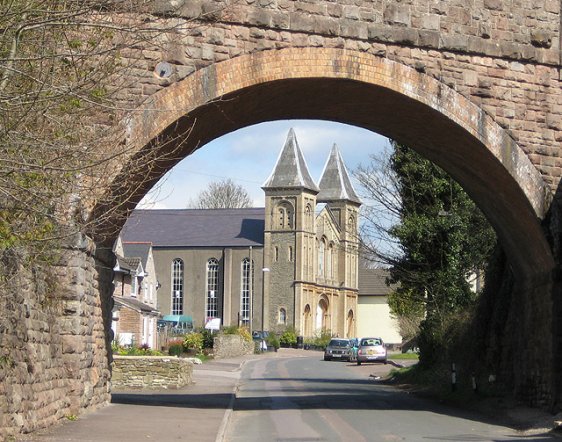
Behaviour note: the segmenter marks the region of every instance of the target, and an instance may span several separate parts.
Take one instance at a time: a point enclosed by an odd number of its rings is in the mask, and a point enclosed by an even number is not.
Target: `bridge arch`
[[[463,187],[483,211],[495,229],[520,278],[533,279],[549,274],[554,266],[554,260],[540,224],[548,210],[550,192],[541,175],[510,135],[480,108],[465,97],[432,77],[400,63],[365,53],[341,49],[315,48],[292,48],[264,51],[242,56],[209,66],[151,96],[126,122],[127,144],[138,154],[155,150],[160,153],[175,149],[174,157],[163,160],[161,165],[147,177],[145,171],[139,171],[144,183],[139,186],[130,179],[124,192],[122,182],[119,192],[127,197],[126,209],[132,208],[165,173],[183,158],[206,143],[234,130],[257,123],[281,119],[321,119],[341,122],[372,130],[413,148],[449,172]],[[116,175],[115,182],[123,181]]]

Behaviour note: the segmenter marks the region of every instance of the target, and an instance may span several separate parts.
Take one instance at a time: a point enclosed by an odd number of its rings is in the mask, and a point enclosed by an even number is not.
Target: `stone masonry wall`
[[[238,335],[221,335],[214,338],[213,350],[214,352],[214,357],[218,359],[225,358],[230,358],[244,355],[253,354],[255,346],[253,342],[248,342]]]
[[[146,356],[114,356],[112,371],[112,385],[116,388],[152,388],[175,389],[184,387],[193,383],[193,363],[185,359],[174,357]]]
[[[81,414],[85,409],[92,410],[109,402],[109,382],[110,374],[106,349],[106,341],[99,290],[100,286],[90,242],[79,238],[75,248],[64,250],[61,260],[45,274],[19,272],[13,285],[14,291],[1,301],[2,316],[0,342],[0,440],[11,435],[31,432],[47,427],[68,416]]]
[[[432,76],[480,106],[514,137],[554,190],[562,174],[562,164],[554,143],[562,140],[562,95],[559,85],[559,26],[560,4],[553,1],[526,1],[510,4],[496,0],[473,1],[469,3],[454,0],[430,2],[411,0],[398,4],[393,1],[370,1],[346,2],[273,0],[265,2],[241,1],[228,6],[209,0],[193,1],[155,1],[151,9],[155,26],[169,26],[173,31],[161,35],[155,45],[123,51],[123,57],[135,68],[130,70],[131,87],[121,90],[120,99],[134,106],[155,93],[181,80],[203,67],[254,52],[294,47],[312,47],[337,48],[368,53],[404,64]],[[171,65],[170,73],[161,75],[156,67],[162,61]]]

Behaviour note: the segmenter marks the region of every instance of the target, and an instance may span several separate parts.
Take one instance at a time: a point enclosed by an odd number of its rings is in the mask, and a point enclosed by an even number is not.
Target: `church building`
[[[341,337],[355,337],[357,332],[358,278],[358,242],[357,221],[361,203],[353,187],[337,146],[333,146],[318,185],[311,177],[294,132],[291,128],[273,171],[262,187],[265,193],[265,208],[235,209],[134,210],[121,233],[122,243],[148,242],[152,244],[156,274],[158,279],[158,310],[163,314],[191,315],[195,327],[202,327],[210,318],[219,318],[222,325],[245,325],[254,330],[282,331],[292,325],[301,336],[311,337],[325,331]]]

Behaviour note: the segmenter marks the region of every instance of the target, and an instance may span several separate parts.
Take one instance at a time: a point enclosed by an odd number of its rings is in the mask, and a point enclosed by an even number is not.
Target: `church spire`
[[[271,174],[262,187],[263,189],[282,188],[300,188],[318,192],[318,187],[314,182],[309,173],[307,165],[301,150],[298,144],[294,130],[290,128],[285,144],[279,156],[276,164]]]
[[[361,205],[361,201],[357,195],[353,187],[346,168],[338,148],[336,144],[334,144],[323,171],[319,186],[321,191],[317,196],[317,202],[349,201]]]

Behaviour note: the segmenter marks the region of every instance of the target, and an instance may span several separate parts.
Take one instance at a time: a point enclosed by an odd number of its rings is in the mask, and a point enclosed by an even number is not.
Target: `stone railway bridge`
[[[275,119],[310,118],[337,121],[370,129],[412,147],[447,170],[465,188],[495,227],[516,277],[511,303],[496,308],[506,309],[509,320],[503,333],[506,347],[517,348],[520,358],[501,361],[505,375],[511,379],[515,394],[536,406],[560,408],[562,401],[562,332],[558,324],[560,318],[559,189],[562,161],[559,144],[562,139],[561,42],[561,3],[553,0],[301,0],[238,0],[227,4],[209,0],[154,1],[143,13],[148,21],[170,25],[170,31],[161,35],[154,46],[136,47],[122,53],[133,68],[131,87],[122,91],[119,100],[137,110],[123,119],[126,145],[139,156],[151,151],[168,158],[156,168],[137,167],[139,181],[121,176],[132,167],[123,163],[109,179],[105,201],[124,195],[129,209],[176,163],[207,142],[241,127]],[[105,332],[110,314],[112,256],[107,246],[115,236],[80,239],[67,253],[59,273],[64,285],[64,307],[58,316],[43,313],[30,290],[19,314],[27,329],[26,336],[11,337],[26,353],[27,371],[19,376],[17,385],[3,385],[0,422],[8,434],[33,430],[53,424],[57,419],[108,403],[110,375]],[[93,216],[112,208],[99,204],[92,210]],[[118,227],[125,220],[114,218]]]

